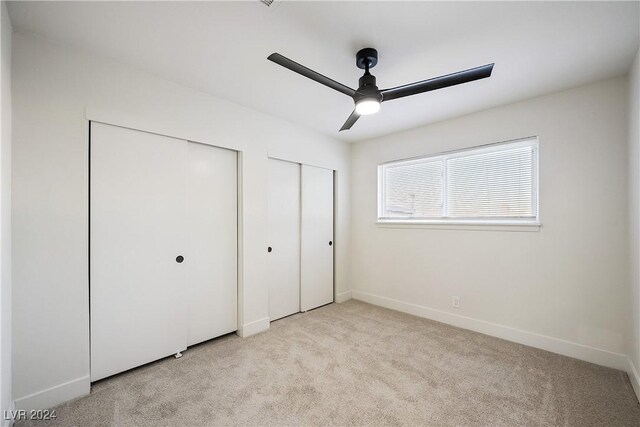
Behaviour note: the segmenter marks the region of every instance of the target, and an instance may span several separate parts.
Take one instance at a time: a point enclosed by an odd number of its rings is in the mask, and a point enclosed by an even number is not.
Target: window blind
[[[385,217],[398,217],[421,218],[440,217],[442,213],[443,195],[443,161],[426,161],[407,165],[400,165],[396,167],[390,167],[387,171],[385,179]]]
[[[447,168],[448,174],[447,185],[448,205],[447,216],[457,218],[535,218],[535,208],[532,196],[533,184],[533,147],[521,147],[513,149],[470,155],[447,159]]]
[[[379,166],[379,220],[412,220],[446,222],[472,221],[477,222],[536,222],[538,213],[537,200],[537,137],[497,144],[415,159],[398,161]]]

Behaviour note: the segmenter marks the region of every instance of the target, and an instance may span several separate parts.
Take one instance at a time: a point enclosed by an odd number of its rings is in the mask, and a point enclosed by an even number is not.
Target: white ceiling
[[[173,81],[290,120],[347,142],[365,139],[603,79],[626,74],[639,45],[639,2],[285,2],[278,0],[270,9],[257,0],[246,2],[15,2],[8,6],[15,31],[31,33],[118,60]],[[489,63],[496,62],[492,78],[384,103],[379,114],[361,118],[350,131],[337,132],[354,107],[351,99],[268,61],[266,57],[275,51],[356,89],[361,72],[355,65],[355,53],[362,47],[375,47],[379,52],[379,65],[372,70],[380,88],[391,87]]]

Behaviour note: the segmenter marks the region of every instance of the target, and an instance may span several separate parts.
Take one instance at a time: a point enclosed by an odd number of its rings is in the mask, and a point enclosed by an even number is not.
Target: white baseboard
[[[514,342],[541,349],[562,355],[604,366],[621,370],[628,371],[628,359],[626,355],[605,350],[565,340],[501,325],[418,305],[376,295],[361,291],[353,290],[352,295],[354,299],[395,310],[444,323]]]
[[[640,375],[638,371],[630,358],[627,358],[627,367],[626,371],[628,375],[636,395],[640,402]]]
[[[259,333],[269,329],[270,327],[270,317],[264,317],[266,318],[259,319],[255,321],[244,324],[237,332],[240,337],[248,337]]]
[[[15,410],[32,410],[47,409],[70,400],[90,394],[90,376],[85,376],[32,394],[15,400]]]
[[[336,295],[335,302],[337,303],[341,303],[346,301],[352,299],[352,291],[350,290],[337,294]]]

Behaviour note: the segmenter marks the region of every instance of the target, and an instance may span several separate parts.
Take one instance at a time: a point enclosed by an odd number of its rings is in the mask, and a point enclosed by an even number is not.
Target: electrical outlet
[[[460,297],[458,296],[453,296],[452,299],[452,304],[454,308],[460,308]]]

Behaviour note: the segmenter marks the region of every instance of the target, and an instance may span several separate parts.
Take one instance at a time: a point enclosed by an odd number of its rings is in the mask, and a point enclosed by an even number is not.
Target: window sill
[[[377,220],[376,225],[381,228],[416,229],[453,230],[484,231],[497,231],[520,232],[539,232],[542,224],[538,223],[524,222],[459,222],[417,221]]]

